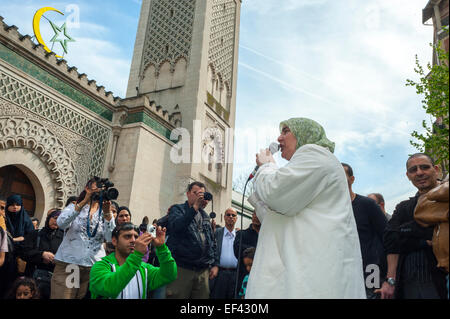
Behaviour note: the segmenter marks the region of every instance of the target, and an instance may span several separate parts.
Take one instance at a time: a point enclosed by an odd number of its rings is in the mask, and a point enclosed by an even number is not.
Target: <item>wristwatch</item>
[[[386,282],[391,286],[395,286],[396,282],[396,280],[394,278],[390,277],[388,278],[387,278]]]

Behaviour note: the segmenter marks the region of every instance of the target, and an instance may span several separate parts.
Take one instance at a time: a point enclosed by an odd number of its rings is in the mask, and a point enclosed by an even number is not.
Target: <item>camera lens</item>
[[[207,192],[205,192],[204,195],[204,200],[212,200],[213,196],[211,193]]]
[[[113,183],[108,180],[106,182],[105,180],[105,184],[104,182],[106,188],[110,188],[114,186],[114,183]]]
[[[118,198],[119,194],[118,190],[115,188],[109,188],[106,192],[106,196],[107,200],[116,200]]]

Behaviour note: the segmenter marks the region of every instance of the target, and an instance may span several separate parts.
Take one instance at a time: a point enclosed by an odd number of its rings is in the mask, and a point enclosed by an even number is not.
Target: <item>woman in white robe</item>
[[[359,240],[351,204],[345,173],[341,164],[333,154],[335,144],[328,140],[322,127],[310,119],[296,118],[280,123],[281,134],[278,139],[283,157],[290,162],[283,167],[278,168],[270,152],[266,150],[257,155],[257,163],[260,167],[254,179],[254,193],[248,198],[255,208],[256,213],[262,224],[252,268],[248,282],[246,298],[275,298],[279,299],[296,298],[313,298],[344,299],[366,298]]]

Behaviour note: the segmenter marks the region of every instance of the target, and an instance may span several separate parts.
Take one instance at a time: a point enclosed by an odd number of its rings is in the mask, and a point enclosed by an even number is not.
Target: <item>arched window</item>
[[[20,195],[22,197],[24,209],[27,211],[31,218],[35,213],[36,203],[35,192],[33,187],[29,179],[22,170],[13,165],[9,165],[0,168],[0,197],[5,199],[11,195],[16,194]]]

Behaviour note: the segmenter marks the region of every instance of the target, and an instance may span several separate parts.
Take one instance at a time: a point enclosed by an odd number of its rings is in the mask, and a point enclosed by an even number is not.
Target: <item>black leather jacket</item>
[[[191,270],[200,271],[219,264],[218,257],[216,251],[216,244],[209,216],[201,208],[199,212],[202,216],[202,222],[199,226],[194,218],[197,213],[193,208],[189,207],[187,200],[184,204],[174,205],[170,210],[168,216],[168,225],[167,229],[168,237],[167,244],[178,266]],[[203,245],[200,230],[202,231],[205,237]]]
[[[52,230],[45,226],[43,229],[33,231],[33,232],[26,235],[23,244],[22,248],[19,254],[21,258],[27,262],[27,265],[25,274],[31,277],[36,268],[53,272],[54,264],[44,264],[42,257],[42,252],[47,251],[56,254],[57,251],[64,237],[64,232],[60,229]],[[40,238],[39,243],[39,247],[37,247],[38,239],[38,235]]]
[[[434,226],[423,228],[414,220],[414,211],[418,201],[419,195],[417,192],[416,196],[412,197],[408,200],[403,201],[397,205],[391,219],[386,227],[383,240],[386,254],[399,254],[399,258],[397,267],[396,280],[397,281],[395,294],[397,298],[402,298],[403,294],[403,285],[404,279],[403,277],[408,270],[406,267],[405,260],[408,255],[421,250],[423,251],[428,261],[426,267],[416,262],[413,270],[425,278],[431,276],[433,282],[441,298],[445,299],[446,294],[445,281],[445,274],[437,266],[437,261],[433,253],[431,248],[426,241],[432,239]]]

